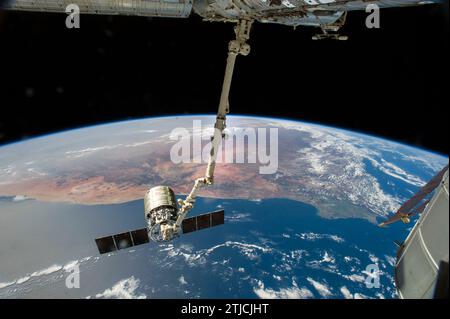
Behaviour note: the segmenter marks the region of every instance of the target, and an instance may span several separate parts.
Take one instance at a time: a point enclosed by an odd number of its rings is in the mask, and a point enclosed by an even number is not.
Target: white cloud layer
[[[326,298],[332,296],[332,293],[330,289],[326,284],[318,282],[309,277],[308,276],[307,280],[315,289],[323,298]]]
[[[122,280],[118,282],[112,287],[107,289],[103,292],[96,295],[95,298],[116,299],[145,299],[147,296],[144,294],[139,294],[135,292],[139,286],[141,280],[134,278],[134,276],[130,277]]]
[[[186,285],[187,283],[187,282],[182,274],[179,278],[179,280],[178,280],[181,285]]]
[[[346,286],[344,286],[340,288],[340,290],[345,299],[353,299],[353,295]]]
[[[313,293],[305,287],[298,287],[294,280],[293,282],[293,287],[281,288],[279,290],[275,290],[271,288],[265,288],[263,281],[258,281],[257,287],[254,288],[254,291],[257,296],[262,299],[305,299],[314,297]]]

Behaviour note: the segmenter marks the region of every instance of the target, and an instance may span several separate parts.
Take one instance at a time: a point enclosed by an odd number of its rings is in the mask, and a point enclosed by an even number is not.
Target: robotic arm
[[[208,164],[206,169],[205,176],[197,179],[196,180],[192,189],[188,196],[184,200],[179,199],[180,208],[174,231],[178,232],[182,222],[186,215],[193,207],[196,196],[201,187],[214,184],[214,173],[216,162],[218,149],[223,138],[223,132],[226,126],[226,116],[229,112],[229,95],[236,58],[239,54],[245,56],[249,54],[250,50],[250,46],[245,42],[249,39],[251,26],[253,22],[252,20],[240,20],[234,29],[236,36],[235,40],[230,41],[228,51],[228,55],[218,112],[216,118],[214,134],[211,141],[211,149]]]
[[[211,149],[208,163],[204,177],[196,179],[193,187],[186,198],[176,201],[173,191],[168,186],[157,186],[150,189],[144,197],[144,212],[148,222],[149,235],[152,240],[157,241],[165,241],[170,240],[181,233],[182,224],[188,212],[193,208],[197,194],[202,187],[214,184],[214,174],[218,150],[224,136],[223,132],[226,126],[226,116],[229,112],[229,104],[228,100],[236,58],[239,55],[248,55],[250,51],[250,46],[246,43],[249,38],[250,31],[253,20],[240,20],[237,24],[234,29],[236,36],[235,40],[230,41],[228,49],[228,56],[218,111],[214,127],[214,134],[211,139]]]
[[[224,211],[218,211],[185,219],[188,212],[193,208],[197,194],[202,187],[214,184],[214,174],[218,150],[224,136],[223,132],[226,126],[226,116],[229,112],[229,104],[228,100],[236,58],[239,55],[249,55],[250,47],[246,42],[249,38],[250,31],[253,20],[240,20],[234,28],[236,39],[231,41],[228,48],[228,55],[225,73],[219,106],[214,127],[214,134],[211,140],[211,149],[207,168],[204,176],[195,180],[193,188],[185,199],[176,200],[175,194],[170,187],[161,185],[150,188],[144,196],[144,215],[147,221],[146,228],[95,239],[96,243],[101,254],[146,243],[151,239],[156,242],[168,241],[179,235],[183,231],[184,233],[224,224]],[[198,219],[206,217],[210,225],[202,224],[201,229],[198,225]],[[188,226],[184,227],[183,222]]]

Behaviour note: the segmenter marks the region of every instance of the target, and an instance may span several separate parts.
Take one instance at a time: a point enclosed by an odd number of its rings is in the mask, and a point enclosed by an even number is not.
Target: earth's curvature
[[[203,133],[192,126],[194,120],[200,120],[209,135],[215,116],[181,116],[128,121],[64,132],[0,147],[0,298],[257,298],[396,298],[393,274],[396,248],[392,241],[404,239],[411,225],[396,224],[388,228],[377,228],[377,223],[393,211],[448,162],[447,157],[382,139],[339,129],[299,122],[268,118],[233,116],[228,117],[228,136],[238,128],[278,128],[278,162],[275,174],[260,174],[261,163],[219,163],[216,170],[215,185],[202,191],[192,215],[222,208],[227,212],[225,225],[183,236],[169,243],[145,245],[99,257],[93,238],[145,226],[142,197],[149,186],[170,185],[179,195],[189,192],[195,178],[204,175],[205,163],[172,163],[170,153],[177,141],[170,138],[174,128],[184,128],[195,135]],[[365,284],[369,274],[367,265],[376,265],[379,269],[380,286],[371,288]],[[80,269],[80,288],[66,288],[66,279],[73,269]],[[248,151],[237,148],[233,152],[248,155]]]

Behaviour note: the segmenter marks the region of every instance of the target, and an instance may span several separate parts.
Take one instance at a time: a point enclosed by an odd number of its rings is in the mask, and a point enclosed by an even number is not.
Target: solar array
[[[144,244],[149,243],[150,241],[147,228],[144,228],[121,233],[114,235],[107,236],[95,239],[100,255],[103,254]],[[224,224],[224,210],[220,210],[189,218],[183,220],[182,225],[182,230],[184,234]]]
[[[144,229],[139,229],[110,236],[103,237],[95,239],[98,249],[100,254],[102,254],[122,249],[124,249],[139,245],[144,244],[149,242],[149,238],[147,232],[147,228],[142,228]]]
[[[212,227],[219,225],[224,224],[224,209],[209,213],[184,219],[182,223],[182,229],[184,234]]]

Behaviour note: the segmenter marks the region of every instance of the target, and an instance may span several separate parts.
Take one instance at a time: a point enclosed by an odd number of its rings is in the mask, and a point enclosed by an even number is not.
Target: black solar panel
[[[196,217],[191,217],[193,218],[188,218],[183,220],[182,225],[182,230],[184,234],[197,230],[196,225]]]
[[[125,233],[118,234],[113,236],[116,244],[116,247],[119,249],[125,249],[133,246],[133,241],[132,243],[131,235],[129,232],[125,232]]]
[[[142,228],[144,229],[140,229],[132,231],[131,234],[133,240],[134,246],[144,244],[149,242],[149,240],[147,228]]]
[[[210,213],[196,216],[190,218],[184,219],[182,225],[182,229],[184,234],[203,229],[213,227],[219,225],[224,224],[224,210],[221,210]]]
[[[139,229],[114,235],[95,239],[98,249],[100,254],[102,254],[139,245],[144,244],[149,242],[149,236],[148,238],[147,228]]]
[[[199,230],[211,227],[211,218],[210,214],[205,214],[196,217],[197,219],[197,230]]]
[[[224,224],[224,210],[219,210],[221,211],[218,211],[211,213],[211,227],[213,227],[219,225]]]
[[[116,251],[117,249],[115,245],[114,240],[112,236],[106,236],[108,237],[104,237],[95,239],[98,249],[100,254],[108,253],[109,252]]]

